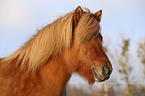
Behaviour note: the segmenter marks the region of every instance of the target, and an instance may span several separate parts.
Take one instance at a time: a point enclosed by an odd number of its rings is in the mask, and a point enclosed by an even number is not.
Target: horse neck
[[[52,96],[56,96],[62,92],[65,87],[67,83],[70,78],[71,74],[68,70],[65,62],[62,58],[61,56],[59,57],[57,57],[55,58],[50,61],[48,61],[45,65],[44,63],[44,67],[43,65],[41,69],[40,67],[39,73],[40,72],[42,79],[43,81],[44,79],[44,82],[48,91],[51,91],[48,93],[52,93],[54,95]]]

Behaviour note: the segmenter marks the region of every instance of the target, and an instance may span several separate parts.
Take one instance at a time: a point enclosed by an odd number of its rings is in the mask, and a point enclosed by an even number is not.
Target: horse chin
[[[98,68],[93,67],[95,68],[92,68],[94,79],[94,80],[98,82],[102,82],[109,79],[111,77],[109,76],[104,76],[100,75],[97,69]]]

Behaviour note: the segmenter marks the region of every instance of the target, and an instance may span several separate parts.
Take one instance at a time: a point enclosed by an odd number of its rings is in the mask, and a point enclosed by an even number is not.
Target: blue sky
[[[42,28],[53,21],[60,16],[64,15],[64,14],[73,10],[78,6],[86,7],[91,10],[90,11],[94,13],[99,10],[102,9],[103,11],[102,20],[100,24],[102,28],[102,32],[104,39],[104,43],[109,43],[111,49],[112,48],[119,46],[117,45],[122,46],[117,42],[121,42],[120,35],[120,34],[124,34],[125,38],[130,37],[131,37],[132,41],[131,46],[131,55],[134,59],[136,54],[135,50],[137,46],[135,45],[137,44],[139,39],[141,38],[145,38],[145,0],[0,0],[0,57],[4,57],[7,56],[13,52],[18,48],[34,34],[35,34],[37,29],[41,29]],[[80,81],[79,78],[74,77],[70,80],[76,82]]]

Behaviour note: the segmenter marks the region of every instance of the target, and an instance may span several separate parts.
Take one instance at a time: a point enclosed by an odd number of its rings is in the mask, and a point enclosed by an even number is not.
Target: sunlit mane
[[[21,62],[21,68],[26,67],[28,67],[28,70],[32,70],[30,71],[34,72],[43,64],[49,59],[49,57],[53,56],[60,52],[61,52],[66,49],[70,47],[71,42],[72,38],[72,14],[67,14],[66,16],[62,17],[61,18],[57,20],[53,23],[45,27],[41,30],[34,36],[21,47],[9,56],[4,59],[7,60],[12,60],[18,57],[18,61],[17,63]]]
[[[13,53],[4,59],[5,60],[9,60],[11,61],[15,59],[16,58],[18,59],[17,64],[21,63],[21,68],[28,68],[28,71],[35,72],[39,69],[41,65],[45,63],[49,58],[54,56],[71,47],[72,39],[73,21],[73,13],[68,13],[70,14],[67,14],[63,17],[62,17],[51,24],[48,25],[41,30],[28,41],[21,47]],[[91,16],[92,15],[88,12],[83,14],[78,24],[76,33],[80,38],[84,40],[88,40],[93,36],[94,36],[99,28],[98,29],[99,24],[95,18]]]

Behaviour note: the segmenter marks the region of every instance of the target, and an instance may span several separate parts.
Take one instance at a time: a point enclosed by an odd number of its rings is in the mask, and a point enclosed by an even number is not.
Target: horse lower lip
[[[100,77],[99,75],[98,77],[98,74],[97,69],[93,68],[94,78],[94,79],[98,79],[95,81],[102,81]]]
[[[105,76],[106,77],[104,77],[100,75],[98,75],[98,73],[97,69],[94,68],[92,69],[94,73],[94,79],[98,79],[95,81],[101,82],[106,80],[110,78]]]

